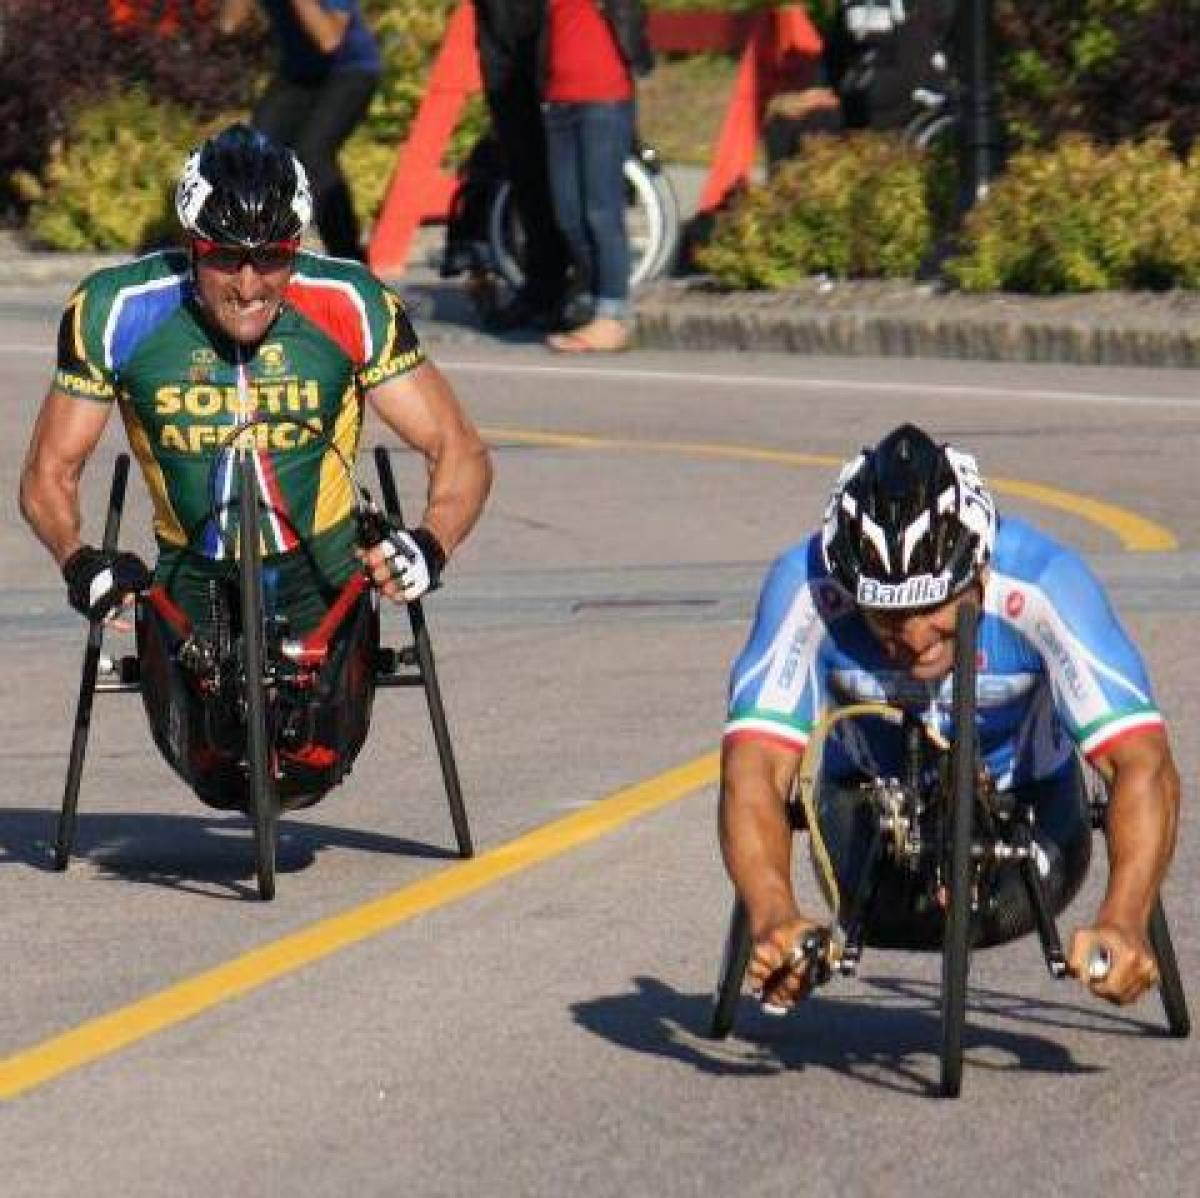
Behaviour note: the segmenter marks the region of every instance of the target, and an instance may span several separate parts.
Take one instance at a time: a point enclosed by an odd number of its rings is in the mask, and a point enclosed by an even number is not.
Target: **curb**
[[[815,355],[926,358],[1103,366],[1200,368],[1200,292],[1110,292],[1054,296],[1031,296],[1008,293],[974,294],[942,290],[935,284],[906,281],[837,281],[818,277],[786,292],[722,292],[709,279],[699,278],[660,281],[646,288],[637,299],[637,324],[640,346],[688,351],[728,350]]]
[[[11,256],[0,256],[0,287],[28,285],[62,284],[68,288],[93,271],[130,260],[130,254],[67,253],[42,253],[32,252]]]
[[[1025,318],[998,320],[967,315],[908,318],[868,311],[851,313],[783,312],[774,314],[706,310],[679,305],[669,308],[638,310],[636,323],[638,347],[686,351],[732,351],[802,355],[925,358],[1102,366],[1200,368],[1200,330],[1073,322]]]

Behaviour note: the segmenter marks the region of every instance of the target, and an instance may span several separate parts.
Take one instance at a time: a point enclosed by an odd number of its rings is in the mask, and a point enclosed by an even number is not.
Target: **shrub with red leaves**
[[[222,38],[216,30],[211,0],[143,0],[126,0],[126,8],[138,15],[144,9],[148,19],[114,21],[114,0],[58,0],[51,6],[44,0],[6,0],[0,37],[0,209],[23,206],[11,183],[14,170],[40,175],[53,141],[65,132],[71,107],[100,97],[115,87],[137,83],[152,95],[179,102],[204,118],[225,110],[248,109],[270,52],[264,38]],[[173,8],[175,19],[162,26],[156,18]]]
[[[1161,130],[1179,155],[1188,153],[1200,130],[1200,0],[1161,0],[1157,3],[1132,3],[1126,0],[1081,4],[1076,0],[999,0],[996,11],[1005,117],[1026,138],[1049,141],[1065,132],[1080,132],[1107,144]]]

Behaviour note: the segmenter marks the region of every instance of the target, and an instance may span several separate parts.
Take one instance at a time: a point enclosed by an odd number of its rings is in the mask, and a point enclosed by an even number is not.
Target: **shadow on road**
[[[836,989],[826,990],[782,1020],[765,1016],[751,999],[743,999],[733,1036],[721,1042],[707,1037],[713,1007],[711,994],[683,994],[655,978],[637,977],[631,992],[575,1004],[571,1011],[578,1025],[624,1048],[680,1061],[705,1074],[733,1077],[824,1069],[873,1086],[904,1093],[935,1094],[941,1027],[938,984],[893,977],[869,979],[861,983],[870,993],[838,996]],[[1152,1022],[1105,1009],[1047,1001],[1010,993],[971,987],[965,1046],[968,1067],[996,1072],[1038,1072],[1072,1076],[1098,1072],[1097,1067],[1076,1061],[1067,1046],[1040,1030],[1097,1032],[1125,1036],[1155,1034],[1161,1030]],[[1001,1026],[1008,1019],[1017,1026]]]
[[[130,882],[151,884],[214,898],[239,899],[256,896],[252,833],[248,821],[241,815],[214,814],[205,816],[105,814],[79,815],[74,860],[84,859],[104,876]],[[454,850],[403,838],[284,818],[280,823],[276,869],[281,873],[299,872],[311,865],[322,850],[337,848],[418,858],[458,859]],[[18,864],[51,872],[57,811],[18,809],[0,811],[0,866]]]

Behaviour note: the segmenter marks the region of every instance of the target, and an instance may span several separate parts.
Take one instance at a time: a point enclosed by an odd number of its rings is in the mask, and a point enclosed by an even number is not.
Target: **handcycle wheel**
[[[977,781],[975,717],[976,705],[976,639],[979,611],[975,598],[967,598],[959,605],[955,641],[953,684],[951,781],[945,847],[945,882],[948,893],[942,957],[941,1005],[942,1009],[941,1094],[946,1097],[956,1097],[960,1094],[972,917],[971,875],[974,814]]]
[[[424,615],[423,603],[418,599],[406,604],[421,684],[423,688],[460,856],[466,860],[475,854],[447,719],[441,694],[432,646]],[[387,516],[398,526],[403,527],[403,515],[388,449],[377,445],[373,453]]]
[[[260,510],[253,454],[243,449],[239,456],[239,481],[240,559],[239,582],[243,653],[248,779],[250,791],[250,812],[254,833],[257,881],[260,898],[265,901],[273,900],[275,893],[275,852],[277,805],[273,778],[268,727],[265,677],[265,629],[261,551],[259,542]]]
[[[710,1037],[717,1039],[724,1039],[731,1032],[751,949],[751,941],[746,908],[740,899],[735,899],[732,910],[718,979],[710,1028]]]
[[[1182,982],[1162,902],[1160,897],[1153,906],[1148,928],[1148,937],[1155,956],[1160,978],[1159,984],[1160,994],[1167,1020],[1169,1033],[1174,1037],[1185,1038],[1190,1034],[1190,1017]]]
[[[104,630],[104,620],[94,618],[90,623],[84,656],[65,788],[56,833],[54,855],[54,868],[59,871],[67,870],[75,838],[78,799],[96,689]],[[130,462],[129,454],[122,453],[117,456],[112,482],[102,543],[104,552],[113,552],[117,546]]]

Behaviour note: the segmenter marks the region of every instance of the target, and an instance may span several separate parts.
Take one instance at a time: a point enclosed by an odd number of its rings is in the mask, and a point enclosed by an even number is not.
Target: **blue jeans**
[[[593,297],[595,316],[624,319],[629,316],[630,253],[625,225],[626,198],[623,165],[633,146],[633,103],[629,101],[612,103],[547,103],[544,108],[549,174],[556,216],[588,293]]]

